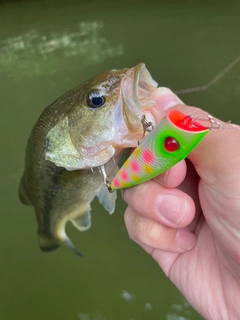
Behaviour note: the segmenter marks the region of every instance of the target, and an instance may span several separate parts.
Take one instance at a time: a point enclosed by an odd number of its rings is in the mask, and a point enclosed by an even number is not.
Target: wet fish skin
[[[101,74],[65,94],[44,110],[32,131],[27,145],[25,163],[25,170],[20,184],[19,193],[22,203],[34,206],[38,223],[39,244],[43,251],[50,251],[56,249],[60,244],[65,244],[72,248],[77,254],[82,255],[65,233],[65,225],[70,220],[80,230],[87,230],[91,225],[90,204],[96,195],[101,194],[102,203],[109,212],[114,211],[115,195],[110,195],[103,184],[103,177],[97,167],[104,164],[107,175],[111,176],[116,168],[116,164],[125,148],[135,146],[137,142],[137,137],[141,132],[141,124],[139,120],[142,112],[141,110],[133,110],[139,102],[136,96],[136,86],[140,83],[138,74],[143,73],[142,82],[145,91],[151,92],[157,85],[151,78],[144,65],[141,64],[131,69],[111,70]],[[103,92],[106,102],[102,108],[90,109],[86,102],[86,98],[93,89]],[[135,88],[134,99],[130,96]],[[122,92],[127,88],[127,93]],[[111,160],[114,156],[115,161]]]
[[[90,210],[90,204],[96,195],[96,190],[102,185],[103,181],[102,175],[96,168],[93,173],[91,170],[81,170],[69,171],[64,168],[55,166],[55,164],[48,161],[43,161],[41,167],[41,186],[37,178],[31,179],[27,189],[33,189],[30,202],[27,193],[27,203],[25,189],[20,190],[20,196],[23,203],[28,204],[34,205],[35,210],[38,223],[38,228],[39,242],[40,246],[43,251],[51,251],[59,247],[60,244],[65,243],[71,246],[78,255],[82,255],[68,238],[65,233],[65,226],[68,220],[73,220],[77,217],[84,214]],[[114,163],[107,165],[107,172],[110,174],[115,168]],[[87,221],[86,225],[81,224],[82,230],[90,228],[91,221]],[[24,188],[23,181],[21,187]]]

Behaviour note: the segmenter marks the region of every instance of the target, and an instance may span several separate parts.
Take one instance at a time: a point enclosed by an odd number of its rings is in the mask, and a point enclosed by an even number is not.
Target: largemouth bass
[[[154,103],[149,97],[152,91],[158,86],[142,63],[131,69],[111,70],[103,73],[95,77],[63,95],[44,110],[34,127],[29,138],[26,152],[25,169],[20,186],[19,193],[22,203],[33,206],[35,210],[38,224],[39,245],[43,251],[51,251],[64,244],[73,249],[81,257],[81,253],[67,236],[65,232],[66,222],[71,221],[76,228],[81,231],[89,229],[91,225],[91,203],[96,195],[108,212],[112,213],[115,207],[116,193],[110,194],[105,187],[102,172],[99,168],[103,166],[108,177],[113,177],[117,169],[117,164],[125,148],[136,147],[142,135],[141,117]]]

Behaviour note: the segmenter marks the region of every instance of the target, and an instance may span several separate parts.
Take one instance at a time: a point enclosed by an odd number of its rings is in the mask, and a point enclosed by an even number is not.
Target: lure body
[[[182,113],[176,110],[172,110],[168,114],[147,136],[135,150],[123,165],[111,183],[110,188],[114,190],[131,187],[151,179],[164,172],[186,157],[201,141],[205,137],[210,130],[189,116]]]

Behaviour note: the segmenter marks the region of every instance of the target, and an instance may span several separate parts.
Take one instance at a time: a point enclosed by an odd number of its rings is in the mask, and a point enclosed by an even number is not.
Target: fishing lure
[[[211,125],[210,128],[203,125],[190,116],[176,110],[172,110],[167,115],[144,139],[122,166],[111,183],[106,178],[105,182],[108,188],[109,192],[119,189],[131,187],[149,180],[166,171],[180,161],[186,158],[191,151],[199,144],[213,127],[215,123],[219,127],[222,125],[214,120],[209,114],[208,119]],[[143,118],[142,123],[147,127],[151,125]]]

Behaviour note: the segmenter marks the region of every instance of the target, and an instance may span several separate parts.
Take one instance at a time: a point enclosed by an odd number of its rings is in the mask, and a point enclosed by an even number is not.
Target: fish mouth
[[[137,134],[142,134],[142,126],[141,119],[144,111],[145,111],[154,105],[154,101],[150,97],[151,93],[156,89],[158,85],[156,81],[152,77],[146,67],[144,63],[139,63],[138,65],[128,70],[122,82],[121,88],[122,90],[123,112],[124,121],[127,126],[130,133]]]

